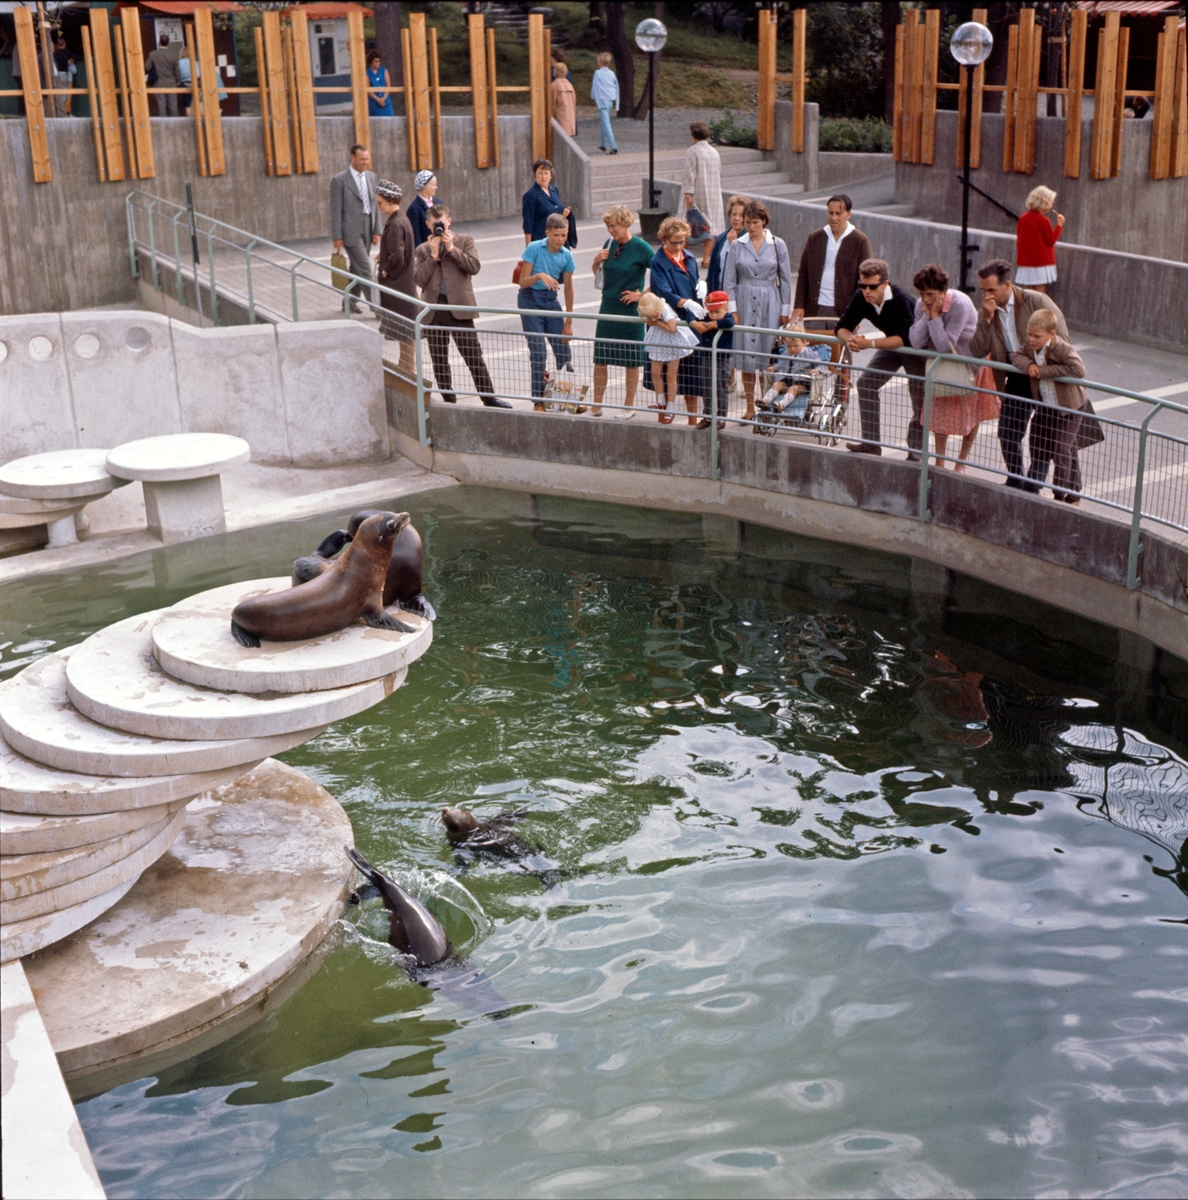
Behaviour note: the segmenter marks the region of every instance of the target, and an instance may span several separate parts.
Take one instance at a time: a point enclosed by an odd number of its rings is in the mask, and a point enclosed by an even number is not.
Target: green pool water
[[[386,924],[373,903],[348,909],[313,977],[273,1015],[211,1051],[79,1103],[79,1115],[109,1196],[1181,1196],[1188,1192],[1188,953],[1183,845],[1188,829],[1188,667],[1162,654],[1143,676],[1118,665],[1117,634],[926,564],[719,521],[473,489],[450,489],[407,501],[427,546],[425,590],[439,611],[433,647],[389,701],[282,757],[315,777],[346,806],[361,851],[423,897],[443,920],[464,961],[412,981],[384,940]],[[279,574],[340,521],[330,518],[188,544],[80,572],[10,584],[0,595],[0,668],[6,671],[118,619],[230,581]],[[459,861],[437,817],[446,803],[489,814],[526,809],[516,833],[539,851],[531,864]]]

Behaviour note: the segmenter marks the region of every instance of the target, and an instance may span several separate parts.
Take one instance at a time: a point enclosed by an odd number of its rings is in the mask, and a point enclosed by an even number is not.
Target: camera
[[[432,230],[433,236],[440,237],[445,233],[445,224],[439,221],[433,225]]]

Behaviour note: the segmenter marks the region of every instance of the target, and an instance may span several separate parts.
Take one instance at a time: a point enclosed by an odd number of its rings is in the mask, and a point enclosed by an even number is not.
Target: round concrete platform
[[[214,433],[183,433],[146,438],[122,444],[105,455],[107,471],[123,480],[139,480],[147,482],[180,482],[216,475],[232,466],[247,462],[250,458],[250,446],[244,439],[230,435]]]
[[[120,732],[87,719],[71,705],[66,692],[66,655],[60,652],[33,663],[0,687],[0,734],[18,754],[55,769],[86,774],[138,778],[214,771],[256,761],[314,738],[324,726],[272,737],[198,741],[142,737]]]
[[[207,690],[174,679],[162,670],[152,655],[151,627],[160,612],[150,612],[106,626],[77,647],[68,660],[66,670],[68,699],[86,717],[109,727],[144,736],[190,740],[281,735],[328,724],[356,714],[386,699],[403,681],[405,670],[348,688],[290,695],[255,695]]]
[[[326,636],[294,642],[265,642],[256,650],[238,645],[230,631],[230,613],[243,599],[291,588],[289,576],[233,584],[191,596],[161,613],[151,630],[154,657],[167,674],[196,686],[245,693],[277,692],[295,693],[334,689],[364,683],[405,669],[429,649],[433,634],[432,622],[392,607],[388,611],[416,629],[412,633],[370,628],[360,623]]]
[[[226,783],[255,766],[259,759],[213,771],[155,777],[127,778],[107,777],[53,769],[17,754],[0,736],[0,815],[21,813],[47,817],[75,817],[140,809],[187,800],[203,792]],[[1,853],[22,852],[5,847]],[[128,828],[144,823],[135,821]]]
[[[14,813],[0,810],[0,843],[5,857],[0,857],[0,870],[8,856],[36,855],[57,851],[66,851],[102,842],[153,824],[174,813],[188,801],[179,800],[172,803],[122,811],[81,816],[66,816]],[[243,772],[236,770],[231,779]]]
[[[54,519],[55,515],[63,511],[76,511],[99,496],[83,497],[65,500],[52,500],[24,499],[0,494],[0,517],[7,515],[40,516],[43,520]]]
[[[85,497],[93,499],[106,494],[128,480],[113,478],[106,468],[107,450],[86,449],[52,451],[13,460],[0,467],[0,492],[13,497],[42,500],[65,500]]]
[[[75,932],[100,916],[120,900],[133,886],[135,879],[129,879],[109,891],[84,902],[48,915],[21,922],[5,923],[0,929],[0,963],[24,957],[53,944]]]
[[[151,840],[129,854],[102,868],[73,881],[6,899],[0,897],[0,924],[16,923],[70,908],[136,878],[167,850],[184,823],[185,814],[183,809],[169,819]]]
[[[344,908],[351,868],[342,847],[354,844],[349,819],[333,797],[301,772],[270,759],[237,781],[191,803],[181,835],[117,905],[90,926],[24,961],[24,968],[63,1072],[76,1081],[127,1065],[126,1077],[135,1077],[142,1055],[182,1057],[227,1034],[225,1022],[267,1009],[267,997],[315,950]]]

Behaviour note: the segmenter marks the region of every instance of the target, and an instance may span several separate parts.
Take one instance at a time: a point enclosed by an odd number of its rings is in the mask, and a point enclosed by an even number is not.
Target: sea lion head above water
[[[479,821],[472,813],[458,808],[444,807],[441,812],[441,819],[447,830],[447,834],[452,838],[464,838],[479,827]]]

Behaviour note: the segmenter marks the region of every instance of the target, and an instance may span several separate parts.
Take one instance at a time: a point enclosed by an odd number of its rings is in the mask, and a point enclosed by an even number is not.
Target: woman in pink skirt
[[[936,466],[942,466],[949,436],[961,437],[961,444],[954,471],[963,472],[982,420],[997,418],[999,411],[998,397],[973,390],[975,375],[969,364],[942,362],[932,372],[932,405],[929,427],[935,439]],[[966,356],[970,353],[969,344],[977,325],[977,311],[966,293],[949,288],[950,276],[939,264],[930,263],[916,273],[912,283],[920,297],[915,306],[915,317],[908,336],[913,347]]]

